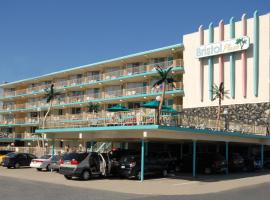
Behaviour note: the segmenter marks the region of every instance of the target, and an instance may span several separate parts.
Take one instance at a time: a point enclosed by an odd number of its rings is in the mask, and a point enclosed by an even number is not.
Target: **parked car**
[[[30,167],[35,168],[39,171],[44,170],[49,171],[54,168],[49,167],[52,165],[53,165],[59,161],[61,157],[58,155],[53,155],[55,156],[49,155],[44,155],[37,159],[33,159],[30,164]]]
[[[229,155],[229,161],[228,163],[229,171],[244,171],[245,167],[245,159],[238,153],[233,153]],[[251,162],[247,160],[249,159],[247,159],[246,163]]]
[[[225,159],[221,154],[217,153],[197,153],[196,158],[196,168],[197,172],[202,173],[208,174],[217,173],[225,173],[227,170],[227,163]],[[191,154],[187,155],[186,155],[182,158],[181,165],[181,171],[187,172],[191,172],[192,171],[193,161],[193,155]]]
[[[164,157],[165,155],[169,155],[165,153],[167,152],[156,153],[150,152],[149,153],[145,158],[144,163],[144,172],[145,176],[152,175],[158,175],[167,176],[169,170],[172,162],[174,160],[170,157]],[[126,155],[128,156],[123,156],[120,161],[119,175],[123,177],[130,178],[135,178],[140,179],[141,175],[141,156],[139,155]]]
[[[69,153],[63,156],[63,158],[60,163],[61,163],[60,166],[59,173],[64,175],[66,179],[72,179],[72,177],[77,177],[86,180],[90,179],[91,177],[98,176],[106,176],[111,173],[110,172],[110,167],[108,161],[106,163],[106,160],[110,160],[108,158],[104,158],[104,155],[101,154],[96,152],[92,152],[88,153]]]
[[[245,155],[247,156],[243,156],[244,160],[244,164],[243,171],[253,171],[262,169],[262,165],[260,156],[256,155]]]
[[[111,174],[113,175],[117,175],[119,174],[120,162],[121,158],[125,156],[132,155],[139,155],[139,152],[135,150],[130,150],[115,148],[116,149],[112,149],[109,153],[109,157],[111,164]]]
[[[36,158],[36,156],[31,154],[25,153],[14,153],[14,152],[6,155],[3,162],[3,166],[9,168],[13,167],[14,168],[20,168],[22,166],[30,166],[31,161]]]
[[[6,154],[11,153],[14,151],[6,150],[0,150],[0,165],[2,165],[3,160],[6,155]]]

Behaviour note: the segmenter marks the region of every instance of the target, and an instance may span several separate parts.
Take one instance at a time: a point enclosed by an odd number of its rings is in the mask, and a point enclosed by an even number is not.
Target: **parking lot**
[[[156,178],[146,179],[143,183],[139,181],[115,178],[93,179],[88,181],[72,180],[66,180],[62,175],[55,172],[39,172],[32,168],[8,169],[0,166],[0,177],[8,177],[20,179],[56,184],[75,187],[118,192],[135,194],[154,195],[178,195],[201,194],[214,193],[234,189],[250,186],[258,185],[258,184],[270,182],[270,178],[269,171],[265,171],[250,173],[235,173],[228,175],[203,175],[193,178],[188,174],[169,175],[167,178]]]

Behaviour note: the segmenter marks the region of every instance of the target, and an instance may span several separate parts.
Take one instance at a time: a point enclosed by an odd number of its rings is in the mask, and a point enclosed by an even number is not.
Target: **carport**
[[[225,144],[226,159],[228,162],[229,148],[229,143],[233,142],[240,143],[244,143],[255,144],[260,145],[261,153],[261,160],[263,165],[264,156],[263,152],[264,146],[270,144],[270,136],[265,136],[252,134],[248,134],[237,132],[232,132],[220,131],[204,129],[198,129],[179,127],[174,127],[155,125],[139,125],[135,126],[121,126],[99,127],[68,128],[54,129],[42,129],[36,130],[37,133],[41,133],[46,134],[46,137],[52,139],[53,141],[57,139],[67,139],[97,141],[118,141],[122,142],[135,141],[139,141],[141,150],[141,181],[145,180],[144,179],[144,164],[145,152],[147,152],[147,141],[178,141],[185,140],[192,141],[193,156],[192,175],[195,178],[197,174],[196,169],[196,162],[197,142],[202,141],[209,141],[224,142]]]

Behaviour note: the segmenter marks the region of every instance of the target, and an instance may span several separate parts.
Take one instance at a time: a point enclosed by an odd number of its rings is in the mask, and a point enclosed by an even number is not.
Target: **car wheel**
[[[47,171],[51,171],[50,165],[47,165],[46,170]]]
[[[6,168],[10,169],[12,167],[9,166]]]
[[[84,170],[81,176],[82,179],[85,180],[89,180],[91,175],[89,171],[88,170]]]
[[[164,169],[162,172],[162,176],[165,177],[167,177],[168,173],[167,169]]]
[[[18,162],[14,164],[14,168],[16,169],[20,168],[20,164]]]
[[[71,176],[65,175],[64,176],[67,180],[71,180],[73,178]]]
[[[39,168],[36,168],[37,171],[41,171],[43,169]]]

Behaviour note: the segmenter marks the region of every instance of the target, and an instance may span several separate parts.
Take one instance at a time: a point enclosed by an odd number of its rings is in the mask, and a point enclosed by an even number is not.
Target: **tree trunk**
[[[42,129],[45,129],[45,125],[47,117],[50,112],[52,105],[53,101],[51,100],[49,107],[44,117],[43,122]],[[42,135],[42,147],[44,148],[45,147],[44,142],[45,144],[44,139],[44,132]]]
[[[161,123],[161,112],[162,108],[165,98],[166,84],[167,83],[163,82],[162,87],[163,87],[162,90],[162,94],[161,99],[158,110],[158,115],[157,120],[159,126]]]
[[[221,108],[221,98],[219,98],[219,103],[217,117],[216,127],[219,131],[220,129],[220,122]]]

